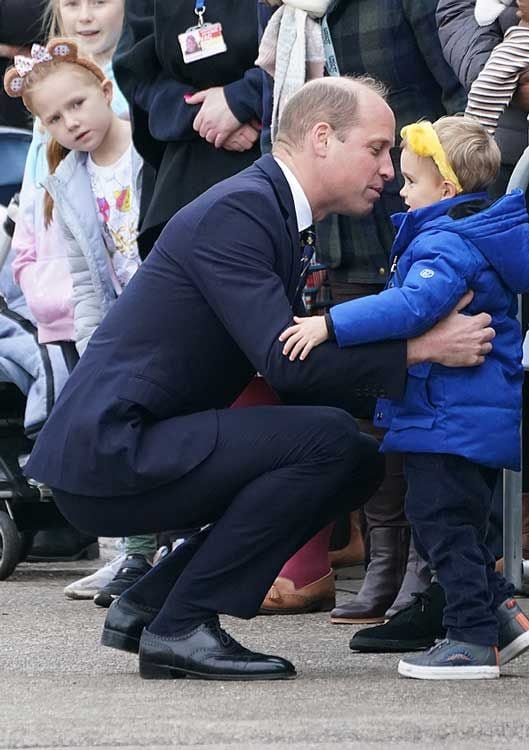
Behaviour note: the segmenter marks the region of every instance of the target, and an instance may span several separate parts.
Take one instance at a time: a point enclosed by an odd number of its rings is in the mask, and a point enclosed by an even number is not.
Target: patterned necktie
[[[295,302],[298,302],[304,289],[306,279],[315,249],[316,234],[314,224],[299,233],[300,240],[301,262],[300,275],[294,298]]]

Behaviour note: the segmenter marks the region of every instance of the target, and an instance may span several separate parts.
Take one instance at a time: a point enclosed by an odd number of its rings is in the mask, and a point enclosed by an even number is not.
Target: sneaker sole
[[[398,673],[404,677],[427,680],[459,680],[496,679],[500,677],[499,666],[484,666],[444,667],[430,667],[413,665],[400,660],[398,667]]]
[[[355,651],[369,653],[384,653],[388,652],[399,653],[404,653],[414,651],[420,651],[425,650],[431,647],[435,644],[435,639],[425,640],[405,641],[397,640],[378,640],[355,638],[350,641],[350,650]]]
[[[330,622],[333,624],[382,624],[387,621],[385,617],[378,617],[372,618],[360,617],[356,618],[348,617],[339,617],[335,616],[330,618]]]
[[[504,665],[511,661],[522,654],[529,649],[529,631],[526,631],[519,636],[506,646],[499,652],[499,657],[500,665]]]
[[[107,628],[103,628],[101,639],[101,645],[123,651],[136,654],[139,652],[140,637],[137,638]]]
[[[108,609],[115,600],[119,598],[118,594],[114,595],[108,594],[102,594],[99,590],[93,598],[94,604],[99,607]]]

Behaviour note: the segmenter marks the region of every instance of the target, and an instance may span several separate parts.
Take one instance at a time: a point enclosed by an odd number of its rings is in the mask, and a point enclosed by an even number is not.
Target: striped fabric
[[[468,97],[466,113],[479,120],[492,136],[495,132],[499,118],[510,103],[516,90],[521,73],[529,68],[529,27],[517,26],[508,29],[502,42],[494,48],[486,64],[472,85]]]

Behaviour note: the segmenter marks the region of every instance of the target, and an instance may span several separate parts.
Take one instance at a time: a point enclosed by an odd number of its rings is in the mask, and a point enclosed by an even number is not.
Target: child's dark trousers
[[[463,457],[448,454],[406,453],[405,466],[408,489],[406,499],[406,514],[412,527],[416,548],[435,571],[446,596],[443,624],[447,627],[447,638],[489,646],[498,644],[498,626],[495,614],[496,608],[514,593],[514,588],[494,570],[495,562],[493,555],[484,544],[495,485],[499,478],[500,471],[471,462]]]

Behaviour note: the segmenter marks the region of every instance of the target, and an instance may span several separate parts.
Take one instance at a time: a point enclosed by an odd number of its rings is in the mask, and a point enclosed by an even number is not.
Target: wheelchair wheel
[[[12,573],[20,560],[21,540],[18,530],[14,522],[6,512],[0,510],[0,580],[6,580]]]

